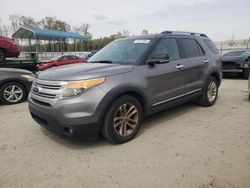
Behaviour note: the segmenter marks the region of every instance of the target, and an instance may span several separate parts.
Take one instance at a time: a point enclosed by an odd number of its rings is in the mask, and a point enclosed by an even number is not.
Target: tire
[[[138,100],[133,97],[129,95],[123,95],[112,103],[112,104],[109,108],[104,118],[104,123],[102,129],[102,135],[108,140],[114,143],[119,143],[119,144],[127,142],[131,140],[135,137],[139,130],[142,120],[143,114],[141,105],[138,101]]]
[[[0,100],[3,104],[7,104],[8,105],[20,103],[27,99],[27,92],[24,86],[16,82],[9,82],[5,84],[0,88]]]
[[[4,62],[6,57],[6,55],[3,49],[0,49],[0,62]]]
[[[242,75],[243,73],[243,78],[246,79],[248,79],[250,71],[248,70],[250,69],[244,69]]]
[[[209,77],[209,78],[205,86],[203,93],[200,97],[199,100],[199,104],[203,106],[208,107],[214,105],[217,99],[218,93],[218,82],[216,78],[214,77]]]

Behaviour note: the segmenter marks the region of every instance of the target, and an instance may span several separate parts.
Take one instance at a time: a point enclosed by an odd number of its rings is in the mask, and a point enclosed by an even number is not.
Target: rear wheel
[[[1,62],[5,61],[6,55],[3,49],[0,49],[0,62]]]
[[[0,89],[0,99],[2,103],[7,104],[16,104],[24,101],[27,97],[27,92],[23,85],[20,84],[16,82],[11,82],[4,84]]]
[[[102,129],[102,133],[105,138],[112,142],[119,143],[123,143],[127,142],[131,140],[135,137],[139,130],[142,120],[142,115],[143,115],[141,106],[139,102],[133,97],[128,95],[124,95],[117,99],[109,108],[105,117],[104,124]]]
[[[216,101],[218,94],[218,82],[216,78],[212,77],[210,77],[207,82],[202,95],[201,95],[199,100],[199,104],[203,106],[212,106]]]

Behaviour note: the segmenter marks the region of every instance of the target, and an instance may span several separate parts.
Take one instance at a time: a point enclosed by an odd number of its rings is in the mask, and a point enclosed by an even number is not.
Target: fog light
[[[65,135],[70,136],[73,134],[73,129],[69,127],[64,127],[64,129],[63,130]]]

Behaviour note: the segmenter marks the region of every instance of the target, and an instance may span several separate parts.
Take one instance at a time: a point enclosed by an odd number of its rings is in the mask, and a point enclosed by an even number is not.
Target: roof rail
[[[194,35],[198,36],[207,37],[207,35],[199,33],[190,32],[178,31],[164,31],[160,33],[163,34],[179,34],[190,35]]]

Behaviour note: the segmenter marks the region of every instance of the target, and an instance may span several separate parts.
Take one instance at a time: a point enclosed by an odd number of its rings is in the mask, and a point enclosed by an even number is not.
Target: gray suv
[[[132,37],[115,40],[91,57],[88,62],[83,64],[69,65],[41,72],[34,81],[32,87],[28,100],[30,113],[34,120],[44,127],[59,135],[76,136],[88,135],[102,133],[105,138],[113,142],[119,143],[123,143],[133,139],[139,130],[141,124],[144,117],[188,101],[196,99],[202,106],[211,106],[215,103],[218,93],[218,88],[221,82],[221,59],[217,49],[212,41],[204,34],[181,32],[165,31],[160,34]]]

